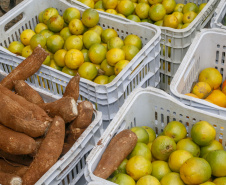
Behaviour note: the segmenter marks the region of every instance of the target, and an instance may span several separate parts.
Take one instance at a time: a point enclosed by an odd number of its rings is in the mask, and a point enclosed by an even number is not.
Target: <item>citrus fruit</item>
[[[210,101],[212,103],[217,105],[221,107],[226,107],[226,96],[222,91],[218,90],[213,90],[212,93],[204,100]]]
[[[104,9],[115,9],[118,3],[118,0],[102,0],[103,5]]]
[[[32,50],[33,50],[39,45],[41,45],[42,48],[44,48],[46,44],[47,40],[43,35],[39,34],[35,34],[30,40],[30,45]]]
[[[159,3],[162,3],[163,0],[148,0],[149,4],[151,5]]]
[[[134,180],[137,180],[146,175],[150,175],[152,170],[152,166],[151,162],[142,156],[135,156],[128,160],[128,161],[126,165],[126,170],[127,174],[131,176]]]
[[[144,19],[148,18],[149,14],[149,10],[150,8],[148,4],[144,3],[139,3],[136,7],[135,11],[137,16],[141,19]]]
[[[55,34],[51,31],[47,29],[43,30],[39,33],[42,35],[47,39],[51,36]]]
[[[177,20],[178,20],[179,24],[182,24],[183,17],[183,13],[179,12],[173,12],[172,15],[176,16]]]
[[[216,131],[212,125],[206,121],[200,121],[193,125],[192,129],[191,130],[191,136],[193,141],[200,146],[206,146],[210,144],[215,138],[216,135]]]
[[[185,185],[181,178],[180,179],[180,174],[175,172],[171,172],[167,174],[161,179],[161,182],[160,180],[161,185]]]
[[[114,48],[122,48],[124,45],[124,43],[122,39],[118,37],[112,37],[114,38],[110,38],[107,43],[107,47],[109,51],[111,49]]]
[[[33,51],[30,46],[30,45],[27,46],[22,49],[22,54],[21,55],[26,58],[31,55]]]
[[[85,27],[82,22],[82,21],[78,19],[74,19],[70,21],[69,26],[70,33],[74,35],[80,35],[84,33]]]
[[[198,96],[192,93],[189,93],[185,94],[185,95],[196,98],[200,98]]]
[[[174,0],[163,0],[162,3],[162,4],[164,7],[166,11],[166,14],[169,14],[173,12],[175,8],[176,4],[176,1]]]
[[[186,3],[188,4],[184,5],[182,12],[184,14],[188,12],[194,11],[192,12],[198,13],[198,6],[194,3]]]
[[[94,31],[100,35],[101,35],[101,34],[103,30],[103,28],[101,26],[97,25],[96,26],[89,28],[89,30],[93,30]]]
[[[184,162],[190,158],[194,157],[193,156],[191,153],[185,150],[177,150],[172,153],[171,154],[169,157],[168,163],[170,168],[173,172],[178,172],[178,173],[180,172],[180,168]]]
[[[215,183],[211,182],[207,182],[209,181],[205,182],[199,185],[215,185]]]
[[[123,14],[117,13],[116,15],[121,17],[126,18]]]
[[[203,3],[199,5],[198,13],[202,11],[202,10],[206,5],[208,3]]]
[[[183,22],[184,24],[189,23],[191,23],[196,17],[197,15],[198,14],[192,11],[191,11],[189,12],[184,13],[183,18]]]
[[[97,76],[94,80],[95,83],[103,85],[108,83],[108,76],[104,75],[101,75]]]
[[[52,17],[54,15],[59,15],[58,11],[56,10],[58,9],[52,8],[49,8],[45,9],[42,16],[43,20],[43,23],[46,24],[47,24],[47,22],[51,16]]]
[[[149,175],[148,175],[141,177],[137,182],[137,184],[135,185],[161,185],[158,179],[153,176]]]
[[[83,13],[82,16],[82,20],[81,20],[82,22],[85,26],[91,28],[89,27],[94,27],[99,21],[99,14],[96,10],[89,8],[90,9],[86,9]]]
[[[124,45],[132,45],[136,46],[139,50],[142,48],[142,41],[137,35],[131,34],[129,35],[127,35],[124,40]]]
[[[130,154],[129,153],[128,159],[129,159],[135,156],[142,156],[146,158],[147,160],[151,161],[152,159],[151,151],[149,150],[148,146],[144,143],[142,143],[138,142]]]
[[[127,17],[128,16],[132,14],[134,12],[135,8],[133,2],[125,0],[123,0],[119,2],[117,6],[117,9],[120,14],[122,14]]]
[[[63,41],[66,41],[68,37],[72,36],[71,31],[70,33],[69,27],[67,27],[63,28],[60,32],[60,36],[65,40]]]
[[[67,67],[71,69],[76,69],[80,67],[83,63],[84,61],[84,57],[81,51],[76,49],[71,49],[66,53],[65,58],[65,60],[64,60]]]
[[[66,9],[63,14],[63,18],[66,23],[69,24],[70,21],[74,19],[80,19],[80,13],[78,9],[76,8],[70,7]]]
[[[139,142],[147,144],[149,141],[149,136],[146,130],[147,129],[145,129],[141,127],[132,127],[130,130],[134,132],[136,135],[138,139],[137,142]]]
[[[224,82],[222,84],[222,91],[225,95],[226,93],[226,87],[225,89],[226,85],[226,80],[224,80]]]
[[[117,13],[118,12],[114,9],[107,9],[105,12],[107,13],[116,15]]]
[[[177,4],[176,5],[174,9],[174,12],[181,12],[182,13],[184,5],[185,4],[179,4],[181,3]]]
[[[51,58],[49,54],[44,61],[43,64],[49,66],[50,66],[51,62]]]
[[[147,145],[150,151],[151,151],[152,143],[153,142],[149,142]],[[149,136],[150,136],[150,135],[149,134]],[[153,160],[152,159],[152,161],[153,161]]]
[[[147,132],[149,136],[149,143],[154,141],[156,137],[155,131],[150,127],[146,126],[142,126],[142,128],[144,128]]]
[[[149,10],[149,16],[151,19],[151,20],[155,21],[159,21],[163,19],[166,14],[166,11],[163,5],[158,3],[153,5],[152,5]]]
[[[175,28],[175,30],[178,26],[179,22],[176,16],[172,14],[171,15],[167,15],[164,19],[163,22],[163,26],[168,27]]]
[[[91,8],[94,8],[94,1],[92,0],[79,0],[80,2]]]
[[[226,177],[222,177],[214,179],[213,183],[216,185],[225,185],[226,183]]]
[[[169,123],[168,123],[164,129],[164,135],[167,136],[168,136],[174,139],[175,142],[177,142],[182,139],[186,137],[187,133],[186,128],[183,124],[177,121],[173,121]]]
[[[141,22],[147,22],[153,24],[153,21],[151,19],[147,18],[148,19],[142,19]]]
[[[49,66],[54,69],[61,71],[63,69],[57,65],[53,59],[50,61],[50,65]]]
[[[58,50],[63,48],[64,44],[64,42],[63,38],[59,35],[53,35],[48,38],[46,43],[47,47],[47,48],[50,52],[54,53]]]
[[[128,161],[127,159],[124,159],[121,163],[117,169],[117,170],[114,171],[112,175],[115,176],[117,174],[122,173],[126,174],[126,165]]]
[[[222,150],[213,150],[215,151],[211,151],[207,154],[206,159],[210,165],[212,170],[212,175],[216,177],[222,177],[226,176],[226,151]]]
[[[30,29],[27,29],[25,30],[21,33],[20,38],[21,42],[26,46],[30,44],[30,39],[31,39],[34,34],[35,36],[35,32],[34,31]]]
[[[198,157],[200,154],[200,150],[199,146],[195,143],[193,142],[191,138],[187,138],[180,140],[177,144],[177,150],[185,150],[191,153],[194,157]]]
[[[43,30],[44,30],[48,29],[47,25],[43,23],[40,23],[36,25],[35,28],[35,33],[39,33]]]
[[[132,179],[129,175],[122,173],[120,173],[116,175],[112,178],[112,182],[113,182],[120,185],[134,185],[136,184],[133,178]]]
[[[160,160],[164,160],[164,161],[168,160],[169,157],[172,152],[176,150],[176,145],[175,141],[171,138],[167,136],[160,136],[158,137],[154,140],[152,144],[152,148],[151,150],[152,154],[156,159]]]
[[[85,48],[89,49],[91,46],[92,45],[96,43],[100,44],[101,43],[101,39],[99,34],[98,34],[94,31],[92,30],[90,30],[88,31],[83,34],[83,38],[82,38],[84,46],[85,46]]]
[[[162,178],[163,177],[167,174],[171,172],[171,171],[167,162],[163,161],[155,161],[153,162],[152,163],[152,170],[151,175],[155,177],[160,181]]]
[[[77,74],[77,70],[75,70],[71,69],[66,66],[64,66],[62,70],[62,72],[63,72],[69,75],[74,76]]]
[[[50,17],[48,21],[47,20],[47,25],[49,30],[55,32],[55,33],[59,32],[63,29],[64,25],[64,21],[62,17],[59,15],[55,15],[51,17]]]
[[[39,13],[38,18],[39,23],[42,23],[43,21],[43,12],[45,11],[43,11]]]
[[[81,51],[83,54],[84,58],[84,62],[90,62],[90,60],[88,56],[88,50],[86,49],[82,49]]]
[[[96,64],[100,64],[106,57],[107,50],[103,45],[99,44],[93,44],[89,49],[88,54],[90,61]]]
[[[95,64],[93,63],[97,69],[100,76],[100,74],[101,74],[103,73],[99,73],[100,65],[101,64]]]
[[[118,35],[116,31],[113,29],[109,28],[105,30],[104,29],[101,35],[102,42],[107,44],[108,40],[109,40],[114,37],[118,37]]]
[[[183,24],[183,25],[181,29],[183,29],[189,26],[190,23],[187,23]]]
[[[222,81],[222,76],[218,70],[214,68],[206,68],[200,72],[199,77],[199,82],[207,82],[210,86],[211,88],[216,89],[221,85]]]
[[[89,62],[86,62],[84,63],[79,67],[78,72],[81,77],[86,78],[84,79],[92,80],[97,76],[98,72],[98,71],[94,64],[93,64]]]
[[[80,36],[74,35],[70,36],[69,36],[65,42],[64,47],[64,49],[68,50],[72,49],[76,49],[81,50],[83,46],[83,42],[82,41],[79,37]]]
[[[209,164],[205,159],[196,157],[193,157],[184,162],[180,169],[180,176],[184,183],[187,184],[200,184],[207,181],[211,176],[211,168]]]
[[[113,78],[117,77],[115,75],[111,75],[109,78],[109,83],[115,79]]]
[[[101,64],[101,68],[104,72],[105,75],[110,76],[115,74],[114,71],[114,67],[113,67],[108,64],[106,58]]]
[[[125,53],[125,59],[131,61],[136,55],[139,51],[139,50],[136,46],[132,45],[126,45],[122,47],[122,49]]]
[[[57,51],[54,55],[54,60],[57,65],[61,67],[64,67],[65,65],[65,56],[67,52],[65,49],[61,49]]]
[[[159,20],[161,21],[156,21],[154,24],[158,26],[163,26],[163,20]]]
[[[223,146],[222,145],[219,141],[215,140],[213,140],[209,145],[201,147],[200,150],[200,157],[202,157],[211,151],[216,150],[223,150]]]
[[[128,63],[129,65],[129,61],[127,60],[120,60],[120,61],[116,63],[114,69],[115,75],[118,75],[127,65]]]
[[[118,48],[112,48],[114,49],[109,49],[111,50],[107,51],[106,56],[107,61],[109,65],[113,66],[117,65],[115,64],[121,60],[124,60],[125,58],[125,54],[123,50]]]
[[[192,90],[192,93],[196,95],[197,96],[202,99],[203,98],[207,97],[211,91],[211,89],[210,85],[206,82],[199,82],[197,83],[196,83]]]
[[[100,0],[96,2],[94,6],[94,9],[103,9],[104,11],[104,8],[102,0]]]
[[[126,17],[128,18],[127,19],[137,22],[141,22],[140,18],[136,15],[130,15]]]

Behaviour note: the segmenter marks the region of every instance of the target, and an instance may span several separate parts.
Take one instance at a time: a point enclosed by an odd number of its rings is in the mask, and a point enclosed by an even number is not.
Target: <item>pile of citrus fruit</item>
[[[101,26],[98,25],[99,21],[99,15],[97,11],[93,9],[86,9],[81,16],[78,9],[71,7],[64,11],[63,16],[59,15],[58,9],[52,8],[48,8],[39,14],[38,19],[40,23],[36,25],[35,30],[27,29],[22,32],[20,36],[21,41],[14,41],[9,45],[8,50],[24,57],[28,57],[32,52],[34,48],[40,45],[51,54],[47,57],[43,64],[44,64],[56,69],[73,76],[78,72],[80,76],[86,79],[91,80],[99,84],[106,84],[111,82],[126,66],[140,50],[142,47],[142,40],[136,35],[127,35],[124,40],[120,38],[117,32],[113,29],[109,28],[104,30]]]
[[[190,3],[184,4],[179,3],[177,4],[175,0],[78,0],[90,7],[97,9],[97,10],[113,14],[138,22],[148,22],[160,26],[169,27],[177,29],[182,29],[187,27],[196,17],[198,13],[200,13],[206,4],[207,3],[203,3],[198,6],[194,3]]]
[[[213,126],[209,123],[205,121],[201,121],[194,124],[191,130],[191,137],[187,137],[186,127],[181,123],[177,121],[169,122],[161,134],[159,134],[157,138],[153,129],[146,126],[130,128],[137,135],[138,139],[137,143],[133,150],[126,159],[125,158],[116,171],[112,174],[108,180],[120,185],[189,185],[226,185],[226,152],[219,141],[215,140],[216,132]]]
[[[219,106],[222,107],[226,107],[226,80],[224,81],[222,80],[222,76],[220,72],[217,69],[213,68],[205,68],[205,69],[201,71],[198,78],[198,82],[195,82],[191,92],[184,95],[190,96],[196,98],[203,99],[209,102]]]

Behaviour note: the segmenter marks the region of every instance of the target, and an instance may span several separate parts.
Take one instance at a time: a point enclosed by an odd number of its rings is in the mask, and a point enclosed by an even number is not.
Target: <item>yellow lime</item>
[[[59,15],[58,11],[56,10],[58,9],[52,8],[48,8],[46,9],[45,9],[42,15],[44,25],[45,24],[47,24],[47,22],[49,19],[51,17],[55,15]]]
[[[183,181],[181,180],[180,175],[180,174],[175,172],[171,172],[167,174],[161,179],[161,182],[160,180],[161,185],[185,185]]]
[[[134,132],[137,136],[138,138],[137,142],[139,142],[147,144],[149,141],[149,136],[146,130],[147,129],[145,129],[141,127],[132,127],[130,130]]]
[[[86,9],[83,13],[82,16],[82,20],[81,20],[84,25],[89,28],[92,27],[96,26],[98,24],[99,20],[99,13],[94,9],[88,8],[90,9]]]
[[[123,40],[121,38],[117,37],[112,37],[114,38],[109,39],[107,43],[107,46],[108,50],[112,49],[113,48],[122,48],[122,47],[124,44]]]
[[[30,44],[30,40],[35,34],[35,32],[34,31],[30,29],[27,29],[23,31],[20,36],[20,39],[23,44],[27,46],[28,45]]]
[[[125,59],[131,61],[136,55],[139,51],[139,50],[136,46],[132,45],[126,45],[122,47],[122,49],[125,53]]]
[[[185,150],[190,152],[194,157],[198,157],[200,154],[200,150],[199,146],[195,143],[193,142],[191,138],[187,138],[180,140],[177,144],[177,150]]]
[[[77,70],[75,70],[71,69],[66,66],[64,66],[62,70],[62,72],[63,72],[69,75],[74,76],[77,74]]]
[[[53,59],[52,61],[51,59],[50,64],[49,66],[54,69],[61,71],[63,69],[57,65]]]
[[[81,50],[83,46],[83,42],[82,41],[79,37],[80,36],[74,35],[70,36],[69,36],[65,42],[64,47],[64,49],[68,50],[72,49],[76,49]]]
[[[167,174],[171,172],[171,171],[167,162],[163,161],[155,161],[153,162],[152,163],[152,170],[151,175],[155,177],[160,181],[162,178],[163,177]]]
[[[226,183],[226,177],[222,177],[214,179],[213,183],[216,185],[225,185]]]
[[[104,9],[107,9],[105,10],[110,9],[115,9],[118,3],[118,0],[102,0],[103,5]]]
[[[116,175],[112,178],[112,182],[113,182],[120,185],[134,185],[136,184],[134,180],[133,181],[133,177],[132,179],[129,175],[126,174],[120,173]]]
[[[150,127],[146,126],[142,126],[142,128],[144,128],[147,132],[149,136],[149,143],[154,141],[156,137],[155,131]]]
[[[176,16],[177,20],[178,20],[179,24],[181,24],[183,19],[183,13],[179,12],[173,12],[172,15]]]
[[[83,54],[84,58],[84,62],[90,62],[90,60],[88,54],[88,50],[86,49],[82,49],[81,51]]]
[[[47,39],[51,36],[55,34],[51,31],[47,29],[45,30],[43,30],[39,33],[42,35]]]
[[[46,42],[47,42],[45,37],[43,35],[39,34],[35,34],[30,40],[30,45],[32,50],[33,50],[39,45],[41,45],[42,48],[44,48],[46,44]]]
[[[130,15],[126,17],[128,18],[127,19],[137,22],[141,22],[140,18],[136,15]]]
[[[199,5],[198,13],[200,13],[204,7],[205,7],[207,3],[203,3]]]
[[[93,44],[89,49],[88,54],[90,61],[96,64],[100,64],[106,57],[107,50],[103,45],[99,44]]]
[[[163,19],[166,14],[166,11],[163,5],[158,3],[153,5],[150,7],[149,14],[149,18],[150,16],[151,20],[156,21],[164,20]]]
[[[117,174],[122,173],[126,174],[126,165],[128,161],[127,159],[124,159],[117,169],[117,171],[116,169],[113,173],[113,177],[114,176]]]
[[[94,6],[94,9],[103,9],[104,11],[104,8],[102,0],[100,0],[96,2]]]
[[[135,185],[161,185],[158,179],[153,176],[149,175],[148,175],[141,177],[137,182],[137,184]]]
[[[103,28],[101,26],[97,25],[91,28],[89,28],[89,30],[93,30],[94,31],[100,35],[101,35],[101,34],[103,30]]]
[[[140,19],[144,19],[148,18],[149,14],[149,10],[150,8],[148,4],[144,3],[139,3],[136,7],[135,11],[137,15]]]
[[[72,36],[71,31],[70,33],[69,27],[67,27],[63,28],[60,32],[60,36],[65,40],[63,41],[66,41],[68,37]]]
[[[105,75],[110,76],[115,74],[114,71],[114,67],[113,67],[108,64],[106,58],[101,64],[100,68],[103,70]]]
[[[223,146],[222,145],[219,141],[215,140],[213,140],[209,145],[201,147],[200,152],[200,157],[202,157],[211,151],[216,150],[223,150]]]
[[[132,34],[127,36],[126,37],[124,40],[124,44],[127,45],[132,45],[136,46],[139,50],[142,48],[142,40],[136,35]]]
[[[54,59],[57,65],[61,67],[64,67],[65,65],[65,56],[67,52],[65,49],[61,49],[57,51],[54,55]]]
[[[33,51],[30,46],[30,45],[27,46],[22,49],[22,56],[26,58],[31,55]]]
[[[100,44],[101,43],[101,39],[99,33],[98,35],[95,31],[91,30],[89,30],[83,34],[83,38],[82,38],[84,46],[85,46],[85,48],[89,49],[91,46],[92,45],[96,43]]]
[[[48,38],[46,43],[47,47],[47,48],[50,52],[54,53],[58,50],[63,48],[64,44],[64,42],[63,38],[59,35],[53,35]]]
[[[66,23],[69,24],[70,21],[74,19],[80,19],[80,13],[78,9],[73,7],[70,7],[66,9],[63,14],[63,18]]]
[[[182,12],[184,14],[188,12],[194,11],[192,12],[198,13],[198,6],[194,3],[186,3],[188,4],[184,5]]]
[[[94,1],[92,0],[79,0],[80,2],[91,8],[94,8]]]
[[[151,151],[149,150],[148,146],[144,143],[142,143],[138,142],[130,154],[129,153],[128,159],[129,159],[135,156],[142,156],[146,158],[147,160],[151,161],[152,159]]]
[[[116,48],[114,48],[112,49],[108,51],[107,50],[106,57],[107,61],[109,65],[113,66],[117,65],[115,64],[121,60],[125,60],[125,53],[122,49]]]
[[[163,0],[148,0],[149,4],[151,5],[159,3],[162,3]]]
[[[80,51],[76,49],[71,49],[66,53],[65,58],[65,63],[68,68],[72,69],[76,69],[80,67],[83,63],[84,61],[84,57],[81,51]]]
[[[97,76],[98,72],[98,71],[94,64],[93,64],[89,62],[86,62],[84,63],[79,67],[78,72],[81,77],[86,78],[84,79],[92,80]]]
[[[109,78],[109,83],[115,79],[113,78],[117,77],[115,75],[111,75]]]
[[[74,19],[70,21],[69,26],[70,33],[74,35],[80,35],[84,33],[85,27],[82,22],[82,21],[78,19]]]
[[[113,9],[108,9],[104,12],[116,15],[117,13],[117,11]]]
[[[183,22],[184,24],[189,23],[191,23],[196,17],[197,15],[198,14],[192,11],[191,11],[189,12],[184,13],[183,18]]]
[[[175,28],[175,30],[178,26],[179,22],[176,16],[172,14],[171,15],[167,15],[164,19],[163,22],[163,26],[168,27]]]
[[[116,63],[114,69],[115,75],[118,75],[129,63],[129,61],[127,60],[120,60],[120,61]]]
[[[118,35],[116,31],[113,29],[109,28],[105,30],[104,29],[101,35],[102,42],[107,44],[108,40],[109,40],[114,37],[118,37]]]
[[[43,11],[39,13],[38,18],[39,23],[42,23],[43,21],[43,12],[45,11]]]
[[[49,30],[54,32],[56,33],[61,31],[64,27],[64,22],[63,18],[59,15],[55,15],[51,17],[50,17],[48,21],[47,20],[47,25]]]
[[[48,29],[47,25],[43,23],[40,23],[36,25],[35,29],[35,33],[39,33],[43,30],[44,30]]]
[[[132,14],[134,12],[135,8],[133,2],[125,0],[123,0],[119,2],[117,8],[118,12],[121,14],[122,14],[127,17],[128,16]]]
[[[44,61],[43,64],[49,66],[50,66],[51,62],[51,58],[49,54]]]
[[[109,78],[107,77],[109,76],[104,75],[101,75],[97,76],[94,80],[95,83],[103,85],[108,83]]]

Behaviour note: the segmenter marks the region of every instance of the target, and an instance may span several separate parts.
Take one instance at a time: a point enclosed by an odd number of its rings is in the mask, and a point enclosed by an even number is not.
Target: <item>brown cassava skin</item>
[[[28,154],[32,157],[36,157],[35,156],[37,153],[40,147],[42,142],[44,139],[45,138],[37,138],[36,140],[35,138],[36,147],[34,151],[35,152],[33,152],[30,154]]]
[[[8,153],[16,155],[24,155],[29,154],[35,151],[36,147],[36,144],[34,139],[30,137],[25,134],[14,131],[0,124],[0,149]]]
[[[21,177],[17,176],[13,174],[8,173],[0,172],[0,184],[5,185],[22,185],[22,181]]]
[[[14,86],[13,81],[18,80],[25,80],[29,77],[31,76],[38,71],[44,61],[49,54],[42,48],[38,46],[33,50],[33,53],[23,61],[10,73],[0,82],[0,84],[9,89],[12,90]]]
[[[94,111],[92,103],[88,101],[84,101],[78,104],[78,114],[77,118],[73,121],[69,127],[71,128],[69,129],[78,128],[84,129],[88,127],[92,121],[93,111]]]
[[[28,168],[27,166],[22,165],[14,163],[12,163],[8,162],[3,159],[0,159],[0,171],[3,172],[17,175],[21,177],[24,175]]]
[[[61,155],[62,156],[66,154],[70,149],[73,145],[73,144],[64,143],[63,148]]]
[[[71,128],[69,125],[69,128],[67,132],[65,133],[67,134],[66,143],[71,144],[73,145],[75,142],[82,134],[86,129],[75,128]]]
[[[23,97],[18,95],[11,91],[1,85],[0,86],[0,92],[8,96],[13,100],[17,102],[19,104],[25,109],[32,112],[34,118],[43,122],[48,125],[49,125],[52,120],[53,119],[49,117],[46,112],[37,105],[28,101],[24,98]]]
[[[50,123],[48,122],[43,122],[38,120],[34,118],[33,113],[29,111],[13,100],[8,96],[4,94],[0,91],[0,122],[7,127],[11,128],[15,131],[24,133],[32,137],[38,137],[44,135],[47,130]]]
[[[53,119],[53,121],[41,145],[37,154],[34,159],[29,168],[26,172],[23,177],[23,185],[33,185],[51,168],[57,161],[62,151],[64,142],[65,132],[65,125],[64,121],[61,117],[57,116]]]
[[[59,116],[63,118],[65,122],[66,123],[70,122],[76,118],[78,114],[77,107],[77,105],[75,101],[72,97],[64,97],[60,99],[53,102],[41,104],[39,106],[46,111],[49,115],[51,117]]]
[[[9,163],[14,162],[22,165],[29,166],[31,163],[33,159],[34,158],[29,157],[31,156],[25,155],[13,155],[5,152],[1,150],[0,151],[0,158],[1,158],[9,162]]]
[[[63,95],[63,97],[73,97],[77,103],[77,101],[79,96],[79,85],[80,77],[78,73],[70,80],[65,89],[65,91]]]
[[[115,136],[110,142],[110,143],[103,154],[100,161],[96,168],[93,174],[101,178],[106,179],[116,170],[121,163],[131,152],[134,148],[137,142],[137,137],[135,133],[130,130],[126,129],[128,130],[124,130]]]
[[[17,80],[13,82],[14,84],[14,88],[17,94],[23,97],[28,101],[35,104],[39,104],[44,103],[44,101],[37,91],[36,91],[31,87],[23,80]]]

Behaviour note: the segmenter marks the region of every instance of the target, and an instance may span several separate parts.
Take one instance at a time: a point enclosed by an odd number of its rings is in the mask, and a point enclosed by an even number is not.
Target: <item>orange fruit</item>
[[[63,48],[64,44],[64,42],[63,38],[59,35],[53,35],[48,38],[46,43],[47,47],[47,48],[50,52],[54,53],[58,50]]]
[[[100,35],[101,35],[102,31],[103,33],[103,28],[101,26],[97,25],[91,28],[89,28],[89,30],[93,30],[94,31]]]
[[[209,181],[205,182],[199,185],[217,185],[215,183],[211,182],[207,182]]]
[[[136,46],[132,45],[126,45],[122,47],[122,49],[125,53],[125,59],[131,61],[136,55],[139,51],[139,50]]]
[[[96,26],[98,24],[99,20],[99,13],[94,9],[88,8],[90,9],[87,9],[83,12],[81,22],[82,20],[82,22],[85,26],[89,28],[92,27]]]
[[[66,66],[64,66],[62,70],[62,72],[63,72],[69,75],[74,76],[77,74],[77,70],[75,70],[71,69]]]
[[[50,65],[49,66],[54,69],[61,71],[62,71],[62,68],[57,65],[53,59],[50,61]]]
[[[113,66],[117,65],[115,64],[121,60],[124,60],[125,58],[125,54],[123,50],[118,48],[114,48],[112,49],[108,51],[107,50],[106,57],[107,61],[109,65]]]
[[[122,39],[118,37],[114,37],[110,39],[109,39],[107,43],[107,49],[109,50],[113,48],[122,48],[124,45],[124,43]]]
[[[127,60],[119,60],[121,61],[117,62],[114,68],[115,75],[118,75],[127,65],[128,63],[129,65],[129,61]]]
[[[61,49],[57,51],[54,55],[54,60],[56,64],[60,67],[64,67],[65,65],[65,56],[67,52],[65,49]]]
[[[86,79],[91,80],[92,80],[97,76],[98,72],[98,71],[95,65],[89,62],[86,62],[84,63],[79,67],[78,72],[80,76]]]
[[[104,11],[104,8],[102,0],[100,0],[96,2],[94,6],[94,9],[103,9]]]
[[[217,105],[221,107],[226,107],[226,96],[222,91],[218,90],[213,90],[212,93],[204,100],[210,101],[212,103]]]
[[[172,14],[171,15],[167,15],[164,19],[163,22],[163,26],[168,27],[175,28],[175,30],[178,26],[179,22],[176,16]]]
[[[158,26],[163,26],[163,20],[159,20],[161,21],[156,21],[154,24]]]
[[[109,28],[105,30],[104,29],[101,35],[102,42],[107,44],[108,40],[109,40],[114,37],[118,37],[118,35],[116,31],[113,29]]]
[[[92,0],[79,0],[80,2],[91,8],[94,8],[94,1]]]
[[[148,18],[149,14],[149,10],[150,8],[148,4],[144,3],[140,3],[136,6],[135,10],[136,14],[140,19],[144,19]]]
[[[222,177],[214,179],[213,183],[216,185],[225,185],[226,183],[226,177]]]
[[[161,185],[158,179],[153,176],[149,175],[148,175],[141,177],[137,182],[137,184],[135,185]]]
[[[42,48],[44,48],[46,44],[47,40],[43,35],[39,34],[35,34],[35,36],[34,34],[30,40],[30,45],[32,50],[33,50],[39,45],[41,45]]]
[[[84,62],[91,62],[88,55],[88,50],[86,49],[82,49],[81,51],[83,54],[84,58]]]
[[[113,78],[117,77],[115,75],[111,75],[109,78],[109,83],[115,79]]]
[[[207,68],[203,70],[202,70],[199,75],[199,81],[202,82],[207,82],[210,86],[211,88],[216,89],[221,85],[222,81],[222,76],[218,70],[214,68]]]
[[[196,98],[200,98],[198,96],[192,93],[189,93],[185,94],[185,95]]]
[[[44,24],[47,24],[47,22],[49,19],[51,17],[55,15],[59,15],[58,10],[54,8],[48,8],[46,9],[45,9],[42,15],[42,19]]]
[[[55,34],[51,31],[47,29],[45,30],[43,30],[39,33],[42,35],[47,39],[51,36]]]
[[[142,128],[144,128],[147,132],[149,136],[149,143],[153,142],[155,140],[156,136],[156,134],[154,130],[150,127],[146,126],[142,126]]]
[[[95,83],[103,85],[108,83],[108,78],[109,80],[108,76],[104,75],[101,75],[97,76],[94,80]]]
[[[83,43],[79,36],[75,35],[71,35],[73,36],[69,36],[65,42],[64,47],[64,49],[68,50],[72,49],[76,49],[81,50],[83,46]]]
[[[132,179],[129,175],[122,173],[118,173],[120,174],[117,174],[113,177],[111,181],[117,184],[121,184],[124,185],[122,184],[129,185],[134,185],[136,184],[133,178]]]
[[[66,54],[65,56],[65,60],[64,60],[67,67],[71,69],[76,69],[80,67],[83,63],[84,61],[84,57],[81,51],[80,51],[76,49],[70,49]]]
[[[85,27],[82,22],[82,21],[78,19],[74,19],[70,21],[69,26],[70,33],[74,35],[80,35],[84,33]]]
[[[183,15],[181,12],[173,12],[172,15],[176,16],[177,19],[180,25],[181,23],[182,25]]]
[[[225,80],[222,85],[222,91],[226,96],[226,87],[225,89],[226,84],[226,80]]]
[[[104,9],[107,9],[105,10],[110,9],[115,9],[117,7],[118,1],[119,0],[102,0],[103,5]]]
[[[80,19],[80,13],[78,9],[73,7],[70,7],[66,9],[63,14],[63,18],[66,23],[69,24],[71,20],[76,19]]]
[[[51,58],[49,54],[44,61],[43,64],[49,66],[50,66],[51,62]]]
[[[147,144],[149,141],[149,136],[146,130],[147,129],[145,129],[141,127],[132,127],[130,130],[134,132],[137,136],[138,140],[136,141],[139,142]]]
[[[103,45],[99,44],[93,44],[89,49],[88,54],[90,61],[96,64],[100,64],[106,57],[107,50]]]
[[[183,25],[181,29],[183,29],[189,26],[190,23],[187,23],[183,24]]]
[[[149,16],[151,19],[151,20],[155,21],[159,21],[163,19],[166,14],[166,11],[163,5],[158,3],[153,5],[152,5],[149,10]]]
[[[48,28],[48,26],[47,25],[43,23],[40,23],[36,25],[35,29],[35,33],[39,33],[43,30],[49,29]]]
[[[191,11],[189,12],[184,13],[183,18],[183,22],[184,24],[189,23],[191,23],[196,17],[197,15],[198,14],[192,11]]]
[[[116,15],[117,13],[118,12],[114,9],[107,9],[105,12],[107,13]]]
[[[43,23],[43,12],[45,11],[43,11],[39,13],[38,18],[39,23]]]
[[[181,178],[180,179],[180,174],[175,172],[171,172],[167,174],[161,179],[161,182],[160,180],[161,185],[184,185],[184,184]]]
[[[210,144],[215,138],[216,134],[216,131],[212,125],[206,121],[201,121],[194,124],[191,130],[191,136],[193,141],[200,146],[206,146]]]
[[[139,50],[142,48],[142,40],[137,35],[131,34],[129,35],[127,35],[124,40],[124,45],[132,45],[136,46]]]
[[[149,4],[151,5],[159,3],[162,3],[163,0],[148,0]]]
[[[181,3],[177,4],[176,5],[174,9],[174,12],[181,12],[181,14],[184,6],[184,4],[179,4]]]
[[[50,17],[48,21],[47,20],[47,25],[49,30],[54,32],[56,33],[61,31],[64,27],[64,22],[63,18],[59,15],[55,15],[51,17]]]
[[[130,159],[135,156],[142,156],[146,158],[147,160],[151,161],[152,159],[152,157],[151,152],[146,144],[138,142],[130,154],[129,153],[128,159]]]
[[[188,12],[194,11],[192,12],[198,13],[198,6],[194,3],[186,3],[188,4],[184,5],[182,12],[184,14]]]
[[[25,30],[21,33],[20,38],[21,42],[26,46],[30,44],[30,40],[35,34],[35,32],[34,31],[30,29],[27,29]]]
[[[140,18],[136,15],[130,15],[126,17],[128,18],[127,19],[137,22],[141,22]]]
[[[99,44],[101,43],[101,39],[100,35],[96,33],[96,32],[92,30],[89,30],[83,34],[83,38],[82,38],[84,46],[85,46],[85,48],[89,49],[92,45],[97,43]]]
[[[198,13],[200,13],[204,7],[205,7],[207,3],[203,3],[199,5]]]
[[[125,0],[123,0],[119,2],[117,8],[118,12],[121,14],[122,14],[127,17],[128,16],[132,14],[134,12],[135,8],[133,2]]]
[[[211,168],[209,164],[205,159],[196,157],[193,157],[189,159],[181,166],[180,171],[180,176],[184,183],[187,184],[200,184],[206,182],[211,176]]]
[[[112,175],[115,176],[117,174],[122,173],[126,174],[126,165],[128,161],[127,159],[124,159],[118,167],[117,170],[114,171]]]
[[[60,32],[60,36],[65,40],[63,41],[66,41],[68,37],[72,36],[72,35],[68,27],[63,28]]]
[[[207,97],[211,91],[211,89],[210,85],[206,82],[199,82],[197,83],[196,83],[192,90],[192,93],[196,95],[197,96],[202,99],[203,98]]]
[[[180,140],[177,144],[177,150],[185,150],[191,153],[194,157],[198,157],[200,154],[200,150],[199,146],[195,143],[193,142],[191,138],[187,138]]]
[[[108,64],[106,59],[101,63],[100,67],[104,72],[105,75],[110,76],[115,74],[114,71],[114,67],[113,67]]]
[[[165,175],[171,172],[171,171],[167,162],[163,161],[155,161],[153,162],[152,163],[152,170],[151,175],[155,177],[160,181]]]
[[[213,140],[209,145],[201,147],[200,152],[200,157],[202,157],[211,151],[216,150],[223,150],[224,149],[222,145],[219,141],[215,140]]]
[[[30,45],[27,46],[22,49],[22,54],[21,55],[26,58],[31,55],[33,51],[30,46]]]
[[[162,4],[164,7],[166,11],[166,14],[169,14],[173,12],[176,5],[176,1],[174,0],[163,0],[162,3]]]

